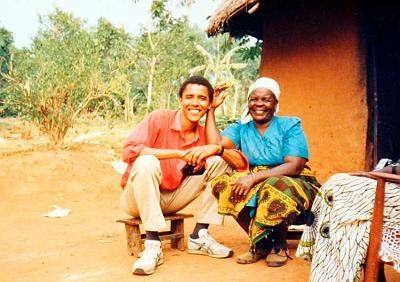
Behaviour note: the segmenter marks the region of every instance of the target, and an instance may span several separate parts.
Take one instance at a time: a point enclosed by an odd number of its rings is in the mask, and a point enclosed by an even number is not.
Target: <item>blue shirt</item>
[[[274,116],[271,123],[263,135],[258,132],[252,120],[245,124],[235,123],[226,128],[221,135],[231,140],[239,150],[241,150],[247,157],[251,166],[265,165],[270,166],[275,166],[284,163],[284,157],[290,156],[299,157],[307,159],[309,158],[308,146],[306,138],[301,125],[301,120],[296,117]]]

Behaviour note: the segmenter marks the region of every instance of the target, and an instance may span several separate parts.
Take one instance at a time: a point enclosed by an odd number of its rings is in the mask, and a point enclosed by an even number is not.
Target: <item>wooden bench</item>
[[[300,240],[304,230],[304,226],[303,228],[299,228],[291,225],[288,230],[287,236],[287,240]]]
[[[166,215],[165,220],[171,222],[171,227],[169,231],[160,232],[159,234],[161,241],[166,240],[171,240],[171,247],[174,249],[184,250],[184,219],[194,217],[190,214],[177,213],[177,214]],[[141,234],[139,225],[143,223],[140,218],[130,218],[128,219],[117,220],[117,222],[125,224],[127,243],[128,250],[130,255],[138,255],[143,249],[143,242],[146,234]]]

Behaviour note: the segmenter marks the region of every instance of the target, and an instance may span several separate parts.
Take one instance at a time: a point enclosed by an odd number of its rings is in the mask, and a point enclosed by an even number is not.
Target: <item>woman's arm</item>
[[[221,156],[228,164],[229,166],[235,170],[241,171],[244,170],[248,169],[248,162],[244,155],[238,150],[236,148],[235,144],[229,139],[225,137],[223,137],[222,136],[221,145],[224,149],[223,153]]]
[[[288,156],[284,158],[284,163],[282,164],[267,170],[254,173],[255,179],[255,184],[259,183],[270,177],[275,176],[284,176],[282,175],[291,176],[296,176],[300,174],[304,167],[306,162],[306,159],[300,157]]]
[[[306,162],[306,159],[299,157],[288,156],[284,158],[284,163],[270,169],[257,172],[252,172],[249,174],[238,179],[233,186],[231,196],[233,201],[240,201],[245,199],[248,193],[253,186],[261,182],[270,177],[287,175],[288,176],[295,176],[300,174],[303,169]]]

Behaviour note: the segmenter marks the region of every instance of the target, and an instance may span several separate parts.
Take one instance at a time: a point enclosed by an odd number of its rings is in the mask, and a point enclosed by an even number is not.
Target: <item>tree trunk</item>
[[[233,120],[236,117],[237,107],[239,95],[239,91],[238,86],[234,85],[234,96],[232,108],[231,117]]]
[[[152,105],[152,93],[154,76],[156,61],[157,58],[154,56],[153,55],[150,67],[150,71],[148,84],[147,91],[147,105],[146,110],[147,114],[150,110]]]

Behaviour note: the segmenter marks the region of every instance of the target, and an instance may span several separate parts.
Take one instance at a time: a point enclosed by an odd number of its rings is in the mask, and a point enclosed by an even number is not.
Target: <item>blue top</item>
[[[232,124],[223,131],[221,135],[231,140],[239,150],[241,150],[247,157],[251,166],[263,165],[274,166],[284,163],[284,157],[288,156],[301,157],[307,159],[309,158],[308,146],[306,138],[301,125],[301,120],[296,117],[274,116],[271,123],[263,135],[258,132],[253,121],[243,124],[239,122]]]

